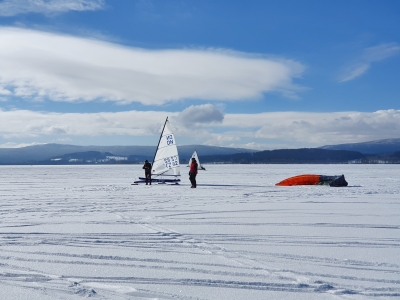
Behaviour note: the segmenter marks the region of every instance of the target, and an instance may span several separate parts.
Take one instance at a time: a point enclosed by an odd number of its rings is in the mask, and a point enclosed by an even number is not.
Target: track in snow
[[[1,219],[0,250],[0,297],[16,296],[26,299],[80,299],[84,297],[103,299],[299,299],[394,299],[400,296],[400,265],[398,259],[400,246],[399,171],[392,166],[318,165],[241,165],[239,174],[236,166],[211,166],[197,176],[199,184],[196,190],[189,188],[188,179],[178,186],[161,185],[143,186],[129,185],[142,172],[138,166],[0,166]],[[315,172],[329,174],[345,174],[350,188],[313,187],[277,187],[273,184],[293,174]]]

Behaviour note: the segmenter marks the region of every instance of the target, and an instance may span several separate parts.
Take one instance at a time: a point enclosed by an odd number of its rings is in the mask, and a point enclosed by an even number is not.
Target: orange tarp
[[[316,185],[319,181],[320,183],[320,175],[308,174],[303,174],[305,175],[300,175],[288,178],[276,184],[276,186],[283,186],[302,185]]]

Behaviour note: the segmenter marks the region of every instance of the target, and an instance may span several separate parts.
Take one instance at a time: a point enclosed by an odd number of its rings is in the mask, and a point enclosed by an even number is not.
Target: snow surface
[[[398,165],[206,165],[207,171],[199,171],[197,189],[191,189],[187,176],[182,176],[182,185],[130,185],[142,172],[141,165],[86,166],[0,166],[1,231],[0,240],[0,299],[52,300],[57,299],[207,299],[211,300],[260,299],[400,299],[400,171]],[[344,174],[350,187],[340,188],[318,186],[278,187],[273,185],[288,177],[306,173],[333,175]]]

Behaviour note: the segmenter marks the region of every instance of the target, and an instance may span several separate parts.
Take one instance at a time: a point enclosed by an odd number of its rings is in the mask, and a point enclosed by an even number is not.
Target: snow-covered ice
[[[199,171],[197,189],[190,189],[186,168],[182,166],[182,185],[130,185],[143,171],[139,165],[92,165],[88,166],[0,166],[1,233],[0,238],[0,299],[52,300],[57,299],[172,299],[230,300],[271,299],[400,299],[400,170],[398,165],[206,165],[207,171]],[[333,175],[344,174],[350,186],[343,188],[320,186],[277,187],[273,185],[288,177],[306,173]]]

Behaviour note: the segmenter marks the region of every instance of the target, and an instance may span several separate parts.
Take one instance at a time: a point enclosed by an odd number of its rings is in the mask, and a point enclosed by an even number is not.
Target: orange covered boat
[[[327,185],[337,187],[343,186],[347,186],[348,184],[345,179],[343,175],[330,176],[326,175],[307,174],[303,174],[288,178],[276,184],[276,186],[283,186],[306,185]]]

